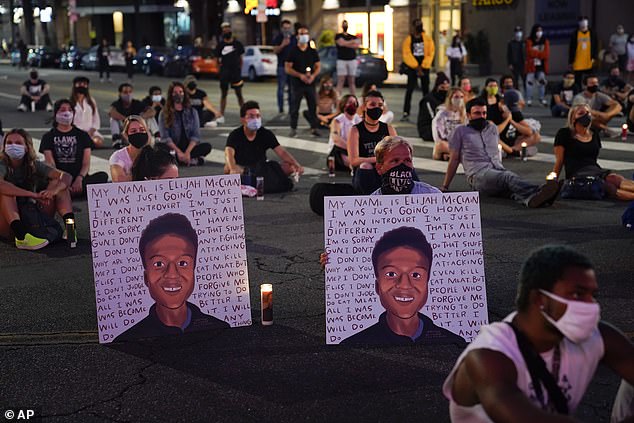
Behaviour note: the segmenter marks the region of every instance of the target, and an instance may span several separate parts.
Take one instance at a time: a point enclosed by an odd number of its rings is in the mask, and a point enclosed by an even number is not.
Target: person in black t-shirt
[[[627,99],[627,94],[632,87],[628,84],[621,78],[620,71],[618,65],[614,65],[610,70],[609,77],[601,83],[601,91],[608,95],[613,99],[619,102],[623,106]]]
[[[24,82],[21,88],[21,97],[20,102],[17,108],[20,111],[25,112],[28,110],[41,110],[52,111],[52,106],[49,94],[50,87],[45,81],[40,79],[37,70],[32,70],[29,75],[29,79]]]
[[[281,160],[281,168],[287,176],[293,173],[303,174],[304,169],[290,153],[280,145],[274,133],[262,126],[259,103],[252,101],[248,101],[240,108],[240,114],[242,125],[231,132],[227,139],[225,150],[225,160],[224,173],[229,174],[235,174],[252,173],[258,164],[266,161],[266,151],[271,148]]]
[[[158,128],[154,126],[150,127],[150,123],[155,115],[155,110],[142,102],[133,98],[133,86],[128,83],[123,83],[118,87],[119,99],[112,103],[109,111],[111,132],[112,136],[113,148],[118,149],[122,148],[124,144],[121,137],[121,131],[124,120],[131,115],[139,115],[148,121],[148,128],[152,134],[158,133]]]
[[[557,85],[553,91],[550,107],[552,116],[555,117],[567,117],[568,112],[570,109],[574,96],[581,92],[581,88],[575,83],[574,72],[568,71],[564,73],[562,82]]]
[[[288,88],[288,106],[290,112],[291,106],[291,91],[290,80],[284,69],[285,63],[291,49],[297,45],[297,39],[293,34],[290,20],[284,19],[281,24],[281,31],[273,38],[272,43],[274,47],[274,52],[277,56],[277,98],[278,110],[280,114],[284,113],[284,90]]]
[[[354,35],[348,33],[348,23],[345,19],[342,23],[343,32],[339,33],[335,36],[335,40],[337,51],[337,60],[336,64],[337,70],[337,86],[336,88],[341,96],[346,78],[348,81],[348,86],[351,94],[355,96],[355,81],[357,68],[356,51],[360,44],[358,38]]]
[[[220,113],[212,104],[209,100],[206,92],[198,87],[196,77],[193,75],[186,75],[184,82],[189,98],[191,106],[198,114],[200,127],[208,127],[212,128],[217,127],[216,117],[221,117]]]
[[[71,175],[72,182],[69,188],[72,195],[80,195],[84,193],[86,185],[92,183],[105,183],[108,179],[108,174],[104,172],[99,172],[89,175],[92,142],[88,134],[73,125],[74,109],[70,101],[66,99],[56,101],[54,108],[54,126],[50,131],[43,135],[39,151],[44,154],[46,163]]]
[[[321,136],[318,130],[319,124],[316,117],[316,92],[314,84],[315,80],[319,74],[321,66],[319,57],[317,51],[309,46],[310,37],[308,29],[305,25],[300,25],[298,32],[298,45],[291,50],[285,62],[285,70],[291,79],[291,108],[290,112],[291,124],[291,129],[290,136],[293,137],[297,135],[297,127],[300,105],[302,98],[306,98],[310,119],[311,133],[315,136]]]
[[[220,64],[220,86],[221,90],[220,113],[220,117],[217,123],[224,123],[224,114],[226,107],[226,101],[229,85],[234,90],[240,107],[244,104],[242,93],[243,80],[241,76],[244,48],[241,42],[234,38],[229,24],[225,22],[221,25],[222,31],[222,39],[218,44],[216,53]]]

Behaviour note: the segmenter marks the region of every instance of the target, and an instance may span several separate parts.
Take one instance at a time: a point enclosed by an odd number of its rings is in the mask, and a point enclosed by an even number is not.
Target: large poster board
[[[239,174],[190,178],[88,185],[88,202],[99,337],[101,343],[134,338],[200,330],[209,328],[251,325],[251,315],[243,213]],[[173,310],[181,310],[184,314],[178,314]]]
[[[394,322],[405,324],[407,316],[419,313],[423,336],[415,338],[423,342],[451,342],[456,340],[454,334],[469,342],[478,334],[480,326],[488,323],[479,199],[478,192],[417,195],[386,195],[325,198],[325,247],[329,260],[326,269],[326,344],[350,343],[398,343],[399,337],[393,337]],[[427,262],[426,256],[431,256],[431,267]]]

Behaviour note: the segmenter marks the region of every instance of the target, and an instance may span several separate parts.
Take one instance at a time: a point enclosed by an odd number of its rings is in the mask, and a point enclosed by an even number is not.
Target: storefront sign
[[[472,6],[478,8],[486,8],[504,6],[512,6],[517,2],[514,0],[472,0]]]
[[[580,4],[579,0],[536,0],[535,7],[535,22],[541,24],[543,28],[545,37],[552,43],[566,43],[570,38],[571,34],[577,26],[577,18],[580,14]]]

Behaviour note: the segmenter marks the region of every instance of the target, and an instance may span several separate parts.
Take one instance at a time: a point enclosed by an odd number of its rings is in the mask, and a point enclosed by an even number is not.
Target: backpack
[[[49,243],[53,243],[61,239],[63,234],[63,229],[56,219],[42,212],[35,201],[30,199],[26,201],[19,201],[18,204],[20,218],[28,233],[39,238],[47,239]]]

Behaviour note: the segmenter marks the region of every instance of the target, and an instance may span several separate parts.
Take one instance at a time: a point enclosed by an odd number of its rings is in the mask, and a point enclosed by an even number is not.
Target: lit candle
[[[557,174],[555,172],[551,172],[547,175],[546,180],[556,180],[557,178]]]
[[[76,246],[76,242],[75,223],[73,218],[67,218],[66,220],[65,218],[66,231],[67,239],[69,243],[70,248],[75,248]]]
[[[623,142],[627,140],[627,136],[628,126],[625,122],[622,126],[621,138]]]
[[[260,284],[261,298],[261,325],[273,325],[273,301],[272,284]]]
[[[333,156],[328,156],[327,161],[329,173],[329,177],[334,178],[335,176],[335,157]]]
[[[522,142],[521,145],[521,157],[522,161],[527,161],[527,144],[526,142]]]
[[[306,70],[306,72],[307,74],[311,72],[311,67],[307,67]]]
[[[500,144],[498,144],[498,157],[500,162],[502,162],[503,155],[502,152],[502,145]]]

